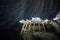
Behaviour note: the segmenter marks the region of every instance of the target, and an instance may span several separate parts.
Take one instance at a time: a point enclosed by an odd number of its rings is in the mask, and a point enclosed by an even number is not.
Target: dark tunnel
[[[19,22],[19,20],[24,19],[28,19],[26,18],[31,19],[33,17],[40,17],[42,19],[46,19],[46,18],[51,20],[55,17],[56,17],[57,14],[60,10],[60,1],[58,0],[0,0],[0,28],[1,32],[0,36],[1,34],[1,39],[0,40],[3,39],[1,40],[6,40],[4,39],[9,40],[17,40],[18,38],[18,32],[15,30],[16,28],[21,30],[22,23],[21,25]]]

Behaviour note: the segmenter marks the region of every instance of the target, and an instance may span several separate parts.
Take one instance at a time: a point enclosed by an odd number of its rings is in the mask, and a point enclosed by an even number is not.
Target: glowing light
[[[45,19],[45,22],[48,22],[48,19]]]
[[[21,20],[18,22],[23,23],[25,22],[25,20]]]
[[[40,21],[42,20],[38,17],[32,17],[33,22],[34,20],[36,21]]]
[[[60,18],[57,17],[55,18],[52,19],[54,20],[58,20]]]

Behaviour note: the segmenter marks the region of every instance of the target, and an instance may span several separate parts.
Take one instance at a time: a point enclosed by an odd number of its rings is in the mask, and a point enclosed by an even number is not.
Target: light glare
[[[34,20],[37,21],[37,20],[40,21],[42,20],[38,17],[32,17],[33,22]]]
[[[25,20],[21,20],[18,22],[23,23],[25,22]]]
[[[48,22],[48,19],[45,19],[45,22]]]
[[[58,17],[54,18],[52,19],[54,20],[58,20]]]

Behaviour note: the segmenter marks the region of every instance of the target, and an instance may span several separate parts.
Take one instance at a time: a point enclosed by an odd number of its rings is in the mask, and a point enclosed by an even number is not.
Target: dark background
[[[1,39],[0,40],[14,40],[18,39],[18,32],[14,29],[18,29],[16,28],[21,29],[21,23],[20,25],[19,20],[29,18],[27,19],[31,19],[33,17],[40,17],[42,19],[47,19],[45,18],[49,19],[53,19],[60,10],[60,1],[58,0],[0,0],[0,27],[1,33],[0,31],[1,35],[0,33],[1,38],[0,36]]]

